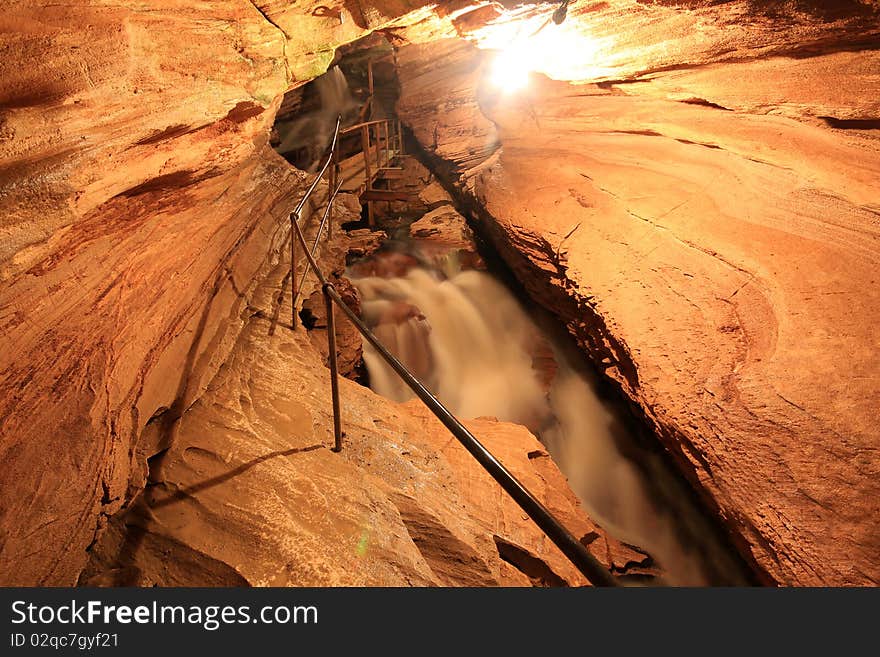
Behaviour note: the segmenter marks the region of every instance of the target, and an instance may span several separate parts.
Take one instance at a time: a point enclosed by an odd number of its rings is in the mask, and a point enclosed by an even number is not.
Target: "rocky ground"
[[[280,260],[249,303],[246,324],[226,361],[198,401],[171,425],[159,417],[147,427],[146,434],[172,433],[155,441],[172,446],[151,459],[147,487],[131,510],[112,519],[109,530],[91,551],[92,558],[80,581],[88,585],[261,585],[265,586],[582,585],[587,582],[525,514],[418,401],[399,406],[352,382],[342,379],[344,450],[333,454],[329,376],[316,342],[326,339],[325,331],[289,330],[289,297],[282,294],[289,262]],[[467,425],[608,568],[620,573],[640,570],[650,561],[642,554],[610,538],[587,518],[543,446],[525,428],[484,418]],[[320,264],[327,273],[343,269],[348,238],[337,226],[334,242],[322,246]],[[339,223],[354,218],[343,213],[336,214]],[[316,288],[311,278],[306,290]]]

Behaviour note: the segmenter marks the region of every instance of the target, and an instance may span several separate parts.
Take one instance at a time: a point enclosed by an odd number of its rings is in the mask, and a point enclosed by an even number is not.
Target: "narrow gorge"
[[[880,404],[880,3],[876,0],[496,0],[352,2],[348,0],[80,1],[7,0],[0,25],[0,585],[25,586],[584,586],[594,583],[413,393],[339,307],[328,317],[327,286],[534,497],[614,584],[629,586],[874,586],[880,581],[880,433],[874,420]],[[294,220],[326,280],[324,287],[298,244]],[[338,380],[340,435],[335,435],[332,380]]]

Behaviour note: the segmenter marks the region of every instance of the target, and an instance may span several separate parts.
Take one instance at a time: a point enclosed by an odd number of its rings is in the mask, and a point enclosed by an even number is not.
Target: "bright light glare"
[[[523,88],[528,84],[530,69],[525,50],[517,47],[511,47],[499,53],[495,58],[491,66],[490,79],[493,85],[505,92],[514,92]]]
[[[504,91],[513,91],[520,89],[528,83],[530,71],[541,73],[555,80],[585,81],[606,75],[611,69],[600,65],[607,57],[608,39],[597,39],[583,31],[569,21],[560,25],[550,24],[538,29],[533,21],[523,24],[515,20],[504,24],[484,28],[476,35],[478,46],[483,49],[499,51],[490,68],[490,79],[493,85]]]

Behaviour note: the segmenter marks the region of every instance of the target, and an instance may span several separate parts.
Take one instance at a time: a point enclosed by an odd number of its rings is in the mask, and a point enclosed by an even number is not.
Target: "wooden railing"
[[[400,121],[396,119],[378,119],[358,123],[340,131],[339,136],[340,141],[354,134],[360,134],[359,150],[363,159],[364,173],[364,184],[361,192],[373,190],[373,183],[391,163],[395,159],[404,155],[404,143]],[[330,173],[330,188],[335,188],[339,181],[341,158],[341,151],[338,147],[333,150],[333,167]]]

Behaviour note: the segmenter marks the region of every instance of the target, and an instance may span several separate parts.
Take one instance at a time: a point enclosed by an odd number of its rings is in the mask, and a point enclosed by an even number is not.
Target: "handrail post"
[[[363,155],[365,167],[365,190],[368,191],[372,188],[371,179],[371,170],[369,149],[370,147],[370,126],[366,123],[361,129]],[[367,201],[368,215],[368,225],[372,228],[374,224],[372,201]]]
[[[290,214],[290,253],[291,265],[290,269],[291,289],[291,326],[295,331],[297,327],[297,320],[296,303],[298,294],[296,276],[296,245],[295,230],[298,224],[299,213],[295,211]]]
[[[332,206],[334,191],[336,187],[337,168],[331,163],[330,170],[330,182],[328,186],[327,208],[328,222],[328,227],[332,225]],[[331,155],[331,161],[335,156],[335,150]],[[328,232],[328,241],[329,239],[329,230]]]
[[[369,124],[361,127],[362,147],[365,165],[365,179],[366,189],[369,190],[371,181],[371,167],[369,154],[370,144]]]
[[[382,156],[383,136],[383,128],[384,122],[380,122],[376,127],[377,133],[377,169],[381,169],[384,165]]]
[[[381,123],[376,123],[376,166],[377,170],[381,168],[382,164],[381,163]]]
[[[323,275],[307,245],[302,231],[298,223],[293,223],[296,238],[299,242],[307,263],[307,268],[311,268],[320,281],[327,311],[327,324],[329,355],[328,362],[331,372],[331,391],[334,414],[334,451],[340,451],[342,442],[341,419],[339,399],[337,353],[336,347],[335,318],[332,305],[337,297],[341,299],[334,287]]]
[[[329,243],[331,231],[332,232],[334,190],[337,189],[336,182],[337,172],[335,167],[332,168],[333,174],[331,177],[333,184],[328,187],[328,202],[327,212],[328,216],[327,225],[328,230],[327,237]]]
[[[329,169],[328,200],[336,186],[336,179],[337,171],[333,163],[335,156],[336,151],[334,150],[331,154],[331,165]]]
[[[342,441],[343,435],[341,427],[341,417],[338,375],[337,348],[334,309],[334,303],[329,290],[333,287],[332,283],[326,282],[322,286],[327,318],[328,356],[331,382],[331,396],[333,415],[334,443],[333,451],[340,452],[342,448]]]
[[[372,99],[374,95],[374,84],[373,61],[368,59],[368,90],[370,99]]]

